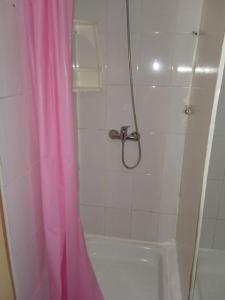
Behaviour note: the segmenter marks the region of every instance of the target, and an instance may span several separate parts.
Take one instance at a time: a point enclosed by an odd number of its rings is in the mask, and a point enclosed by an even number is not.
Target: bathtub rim
[[[166,300],[182,300],[179,273],[178,264],[176,248],[176,243],[174,239],[169,242],[158,242],[144,241],[132,239],[107,236],[95,234],[89,234],[85,233],[85,239],[87,243],[95,240],[100,240],[104,242],[117,242],[125,244],[137,246],[141,248],[148,247],[155,251],[157,250],[162,257],[163,265],[163,269],[165,272],[163,275],[163,282],[167,285],[167,289],[163,292],[169,291]]]

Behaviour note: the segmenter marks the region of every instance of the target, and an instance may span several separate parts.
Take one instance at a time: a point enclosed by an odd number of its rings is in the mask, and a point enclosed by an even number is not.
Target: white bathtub
[[[99,282],[106,300],[171,300],[180,299],[173,294],[175,285],[179,290],[179,284],[174,284],[177,274],[171,274],[171,269],[168,263],[168,256],[172,248],[170,244],[164,245],[138,242],[134,241],[94,236],[87,236],[87,247]],[[175,270],[176,261],[170,261],[173,265],[173,270]],[[174,260],[171,255],[170,254],[170,259]],[[177,290],[176,294],[179,294]]]

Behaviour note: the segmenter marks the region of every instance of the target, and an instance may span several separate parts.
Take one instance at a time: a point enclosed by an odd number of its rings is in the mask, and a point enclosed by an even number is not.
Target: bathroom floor
[[[198,269],[197,274],[195,291],[194,300],[200,300],[225,299],[225,288],[224,290],[225,282],[225,251],[201,249],[200,251],[198,265]]]
[[[117,239],[107,239],[98,237],[92,238],[93,237],[87,239],[87,244],[90,256],[99,282],[106,300],[169,300],[168,295],[168,275],[164,248],[156,245],[152,246],[148,244],[135,242],[130,242]]]

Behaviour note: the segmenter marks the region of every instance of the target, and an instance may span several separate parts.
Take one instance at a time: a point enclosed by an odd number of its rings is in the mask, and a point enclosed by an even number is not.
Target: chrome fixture
[[[129,169],[133,169],[137,167],[139,164],[141,160],[142,155],[140,137],[136,113],[135,100],[134,93],[133,78],[132,65],[131,44],[130,23],[130,21],[129,0],[126,0],[126,10],[127,32],[128,53],[129,69],[129,75],[130,83],[131,99],[132,107],[135,130],[135,131],[128,134],[128,128],[131,126],[122,126],[120,130],[120,132],[114,129],[110,130],[109,133],[109,137],[112,139],[116,139],[121,140],[122,144],[122,162],[125,168]],[[134,165],[130,166],[126,163],[125,158],[125,143],[129,140],[134,141],[138,143],[138,157],[136,162]]]
[[[137,142],[140,137],[139,134],[135,131],[128,134],[128,128],[131,126],[122,126],[120,130],[120,132],[117,130],[113,129],[109,131],[109,137],[112,139],[117,139],[122,141],[126,141],[128,140]]]
[[[199,34],[197,31],[192,31],[191,33],[192,35],[197,37]]]
[[[184,113],[188,116],[191,116],[193,113],[193,109],[191,105],[185,105]]]

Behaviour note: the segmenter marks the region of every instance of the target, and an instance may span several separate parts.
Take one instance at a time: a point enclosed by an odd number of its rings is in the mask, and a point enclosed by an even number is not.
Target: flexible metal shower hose
[[[131,42],[130,23],[130,17],[129,0],[126,0],[126,9],[127,29],[127,35],[128,51],[129,71],[130,85],[132,105],[133,116],[135,128],[138,138],[138,157],[137,162],[133,165],[131,166],[126,163],[125,158],[125,147],[126,139],[122,141],[122,162],[125,168],[129,169],[133,169],[137,167],[139,164],[141,160],[142,156],[142,152],[141,145],[140,136],[137,119],[134,92],[133,78],[132,63],[131,46]]]

